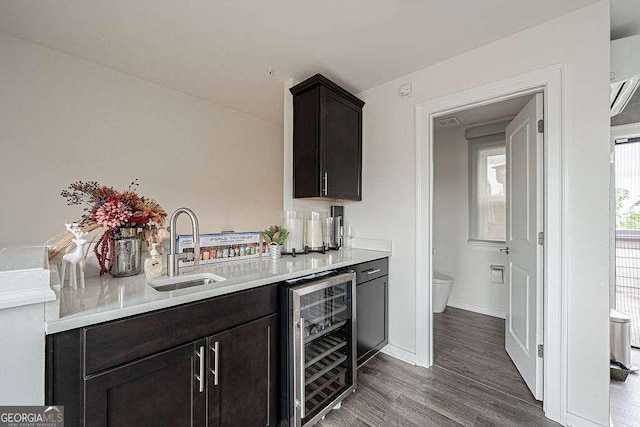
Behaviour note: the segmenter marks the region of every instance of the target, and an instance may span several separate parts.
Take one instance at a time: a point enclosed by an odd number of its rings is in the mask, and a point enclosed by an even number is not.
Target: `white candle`
[[[323,245],[323,238],[322,221],[321,216],[319,212],[311,212],[309,218],[306,222],[306,239],[305,244],[310,248],[321,248]]]

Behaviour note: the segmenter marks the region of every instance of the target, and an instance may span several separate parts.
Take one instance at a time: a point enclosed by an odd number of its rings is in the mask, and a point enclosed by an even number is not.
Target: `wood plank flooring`
[[[435,366],[429,369],[413,366],[386,355],[378,354],[358,371],[358,387],[355,393],[344,400],[342,408],[331,412],[317,425],[323,427],[376,426],[559,426],[545,417],[540,403],[534,399],[504,349],[504,320],[448,307],[444,313],[435,315],[434,333],[435,355]]]
[[[326,418],[315,425],[322,427],[381,426],[400,426],[404,427],[425,426],[557,426],[557,424],[545,418],[541,408],[437,366],[427,369],[413,366],[383,354],[379,354],[358,370],[358,387],[355,393],[345,399],[341,409],[331,411]]]
[[[542,408],[542,402],[536,401],[505,350],[505,320],[451,307],[447,307],[444,313],[434,313],[434,364],[524,401]]]
[[[630,373],[625,382],[621,381],[611,380],[610,387],[610,399],[611,419],[614,427],[628,427],[640,425],[640,373]],[[640,367],[640,350],[636,349],[632,349],[632,356],[633,364]]]

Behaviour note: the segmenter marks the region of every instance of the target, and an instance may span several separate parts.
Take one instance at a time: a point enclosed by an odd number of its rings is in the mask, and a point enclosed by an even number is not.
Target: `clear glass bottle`
[[[159,253],[157,249],[158,243],[152,243],[152,249],[150,252],[150,257],[145,260],[144,267],[145,275],[147,279],[153,279],[162,276],[163,266],[163,260]]]

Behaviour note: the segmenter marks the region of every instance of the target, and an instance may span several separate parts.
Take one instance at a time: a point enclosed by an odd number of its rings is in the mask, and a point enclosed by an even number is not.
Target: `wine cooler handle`
[[[204,373],[205,369],[205,348],[204,346],[200,346],[199,350],[197,353],[197,355],[199,359],[199,374],[196,374],[195,376],[199,383],[199,392],[203,392],[204,390],[204,385],[205,377]]]
[[[299,324],[300,328],[300,338],[299,342],[300,354],[300,358],[299,381],[298,381],[300,400],[301,419],[305,418],[305,377],[305,356],[304,352],[305,328],[304,324],[305,320],[304,318],[300,318]]]
[[[211,349],[214,353],[214,366],[211,370],[212,373],[214,377],[214,386],[217,386],[219,383],[219,343],[220,342],[216,341]]]

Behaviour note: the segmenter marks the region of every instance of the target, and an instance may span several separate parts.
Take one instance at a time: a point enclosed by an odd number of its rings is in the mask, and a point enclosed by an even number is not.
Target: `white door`
[[[508,249],[506,275],[506,282],[508,286],[508,307],[505,328],[505,348],[534,396],[538,400],[542,400],[543,386],[542,358],[538,357],[538,345],[542,343],[542,264],[543,246],[538,244],[538,233],[543,231],[542,159],[543,133],[538,132],[538,123],[543,117],[543,94],[536,94],[508,126],[506,132],[507,180],[506,185],[507,223],[506,244]]]

